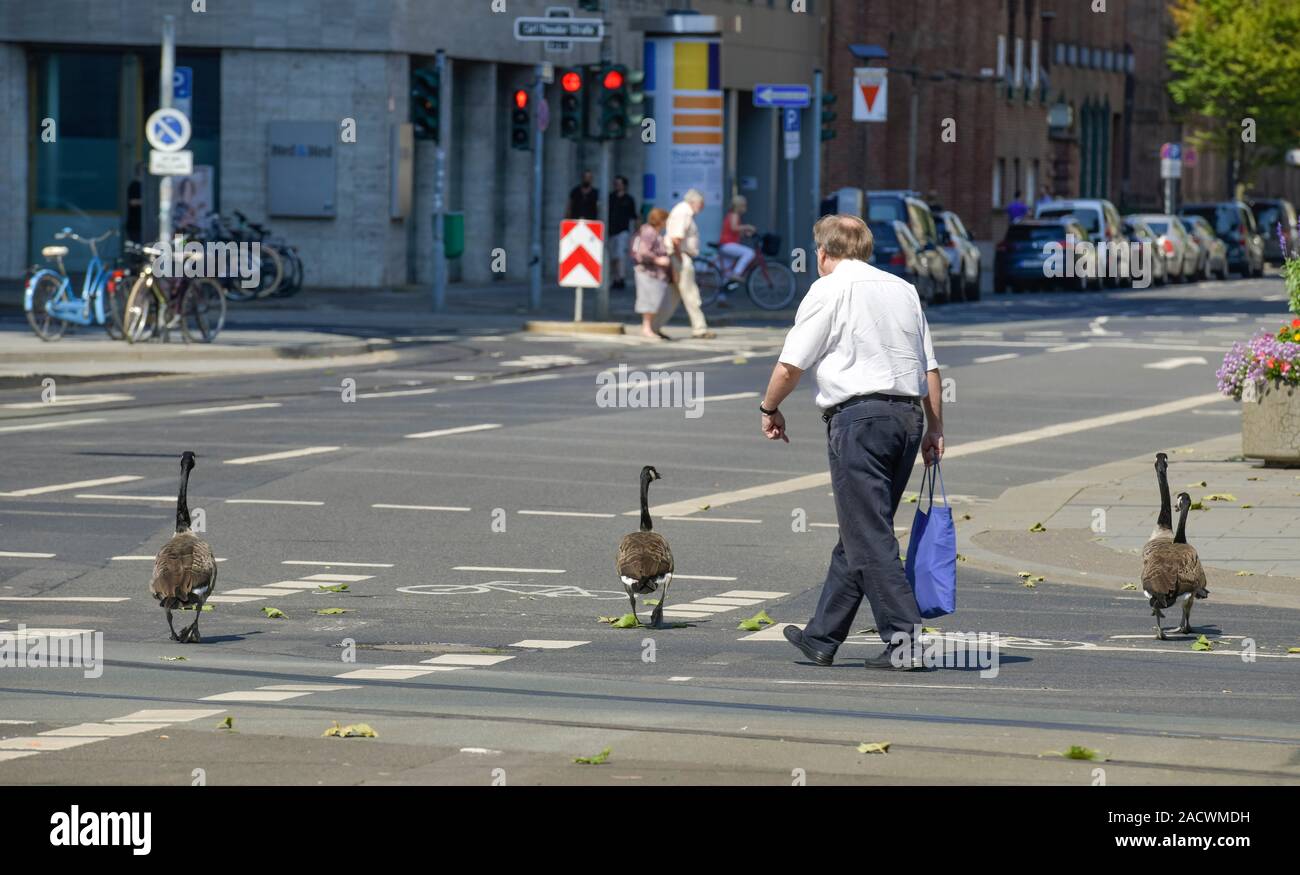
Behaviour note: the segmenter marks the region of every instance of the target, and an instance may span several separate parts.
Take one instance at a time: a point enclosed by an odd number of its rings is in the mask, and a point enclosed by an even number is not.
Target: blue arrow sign
[[[803,108],[809,106],[811,101],[811,90],[809,86],[794,84],[757,84],[753,92],[753,103],[754,107],[775,108]]]

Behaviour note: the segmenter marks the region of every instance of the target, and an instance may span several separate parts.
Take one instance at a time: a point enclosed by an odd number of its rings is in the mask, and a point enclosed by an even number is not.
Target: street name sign
[[[514,20],[514,38],[520,41],[544,41],[599,42],[604,36],[604,23],[602,19],[529,17],[521,17]]]
[[[604,244],[604,226],[601,221],[579,220],[562,220],[560,231],[558,283],[563,287],[586,288],[599,288],[602,283]]]

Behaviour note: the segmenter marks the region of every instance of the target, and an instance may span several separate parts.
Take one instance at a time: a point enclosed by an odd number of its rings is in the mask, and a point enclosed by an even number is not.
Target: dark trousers
[[[815,614],[804,630],[804,639],[818,650],[832,655],[845,640],[864,596],[871,606],[880,638],[887,643],[896,631],[912,636],[922,622],[912,590],[906,578],[893,525],[895,513],[910,478],[922,438],[923,414],[919,406],[905,401],[868,400],[846,408],[831,418],[828,428],[828,453],[840,538],[832,553],[830,565]]]

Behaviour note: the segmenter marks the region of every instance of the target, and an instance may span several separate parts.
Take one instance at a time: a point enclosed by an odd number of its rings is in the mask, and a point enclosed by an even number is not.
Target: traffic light
[[[579,69],[564,68],[559,71],[559,81],[562,89],[561,102],[561,136],[567,139],[582,139],[583,129],[585,99],[583,75]]]
[[[837,101],[837,96],[829,92],[821,94],[821,125],[820,138],[823,142],[834,138],[838,135],[834,129],[833,124],[837,117],[837,113],[830,108]]]
[[[526,150],[531,150],[531,114],[528,108],[529,100],[529,92],[524,89],[518,89],[513,93],[511,115],[511,144],[513,149]]]
[[[422,67],[412,70],[411,105],[411,118],[414,129],[414,136],[418,139],[432,140],[438,142],[440,138],[440,76],[436,69],[429,67]]]
[[[598,139],[615,140],[625,138],[629,124],[629,97],[627,69],[622,65],[600,65],[599,70],[599,89],[600,125]]]
[[[644,104],[645,98],[644,87],[645,75],[644,71],[632,71],[627,74],[626,80],[627,84],[627,124],[632,127],[639,127],[645,118],[645,109]]]

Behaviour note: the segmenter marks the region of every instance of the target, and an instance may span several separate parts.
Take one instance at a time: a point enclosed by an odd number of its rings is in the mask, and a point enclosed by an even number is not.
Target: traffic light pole
[[[529,270],[529,308],[533,311],[541,310],[542,288],[543,185],[543,160],[544,134],[538,121],[541,105],[545,99],[545,86],[543,80],[543,66],[539,64],[536,69],[536,77],[533,84],[533,160],[531,234]]]
[[[814,71],[813,86],[813,115],[817,124],[812,139],[811,178],[811,193],[810,206],[812,214],[812,220],[809,225],[810,229],[820,217],[821,191],[822,121],[823,72],[818,68]],[[814,255],[810,248],[807,254],[810,259]]]
[[[600,143],[600,166],[598,186],[598,216],[605,230],[605,256],[601,273],[601,283],[598,290],[596,319],[602,321],[607,320],[609,316],[609,277],[612,266],[612,247],[609,243],[613,236],[609,221],[609,194],[611,190],[612,141],[602,136]],[[603,68],[612,62],[610,37],[607,30],[601,42],[601,58]]]
[[[452,134],[447,123],[450,100],[442,99],[438,108],[441,117],[438,129],[438,140],[435,144],[435,160],[433,200],[433,238],[434,242],[432,303],[434,312],[441,312],[445,309],[448,277],[448,267],[445,255],[444,229],[446,206],[446,148],[443,141]],[[435,66],[442,89],[446,89],[448,85],[446,56],[444,50],[438,50],[435,55]]]
[[[173,15],[164,15],[162,25],[162,42],[160,64],[160,81],[159,104],[160,108],[171,108],[173,104],[174,83],[175,35],[175,19]],[[172,220],[173,178],[169,175],[160,176],[159,201],[159,240],[161,245],[169,251],[172,244]]]

